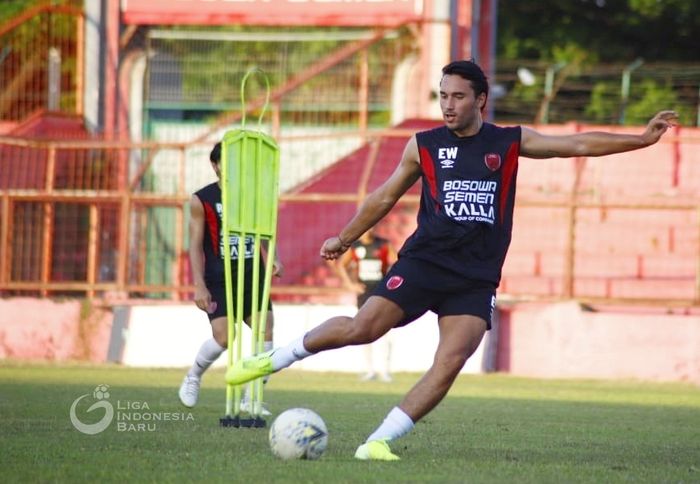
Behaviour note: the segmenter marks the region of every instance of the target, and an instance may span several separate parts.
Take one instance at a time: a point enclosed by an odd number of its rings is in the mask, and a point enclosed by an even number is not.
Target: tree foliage
[[[507,59],[532,59],[556,61],[556,50],[567,44],[574,44],[588,52],[589,60],[593,62],[610,62],[630,60],[641,57],[648,61],[700,61],[700,51],[697,37],[700,32],[700,0],[540,0],[536,1],[508,0],[498,0],[498,47],[499,57]]]

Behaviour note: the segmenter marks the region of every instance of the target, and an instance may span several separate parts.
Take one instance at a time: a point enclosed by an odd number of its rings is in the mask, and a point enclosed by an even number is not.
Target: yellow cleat
[[[354,456],[356,459],[363,460],[371,460],[392,461],[401,460],[398,456],[392,453],[387,441],[388,440],[373,440],[365,443],[359,446]]]
[[[234,363],[226,372],[225,379],[228,384],[233,385],[240,385],[256,379],[273,373],[272,362],[270,357],[273,351],[272,350],[267,352],[254,355],[240,360]]]

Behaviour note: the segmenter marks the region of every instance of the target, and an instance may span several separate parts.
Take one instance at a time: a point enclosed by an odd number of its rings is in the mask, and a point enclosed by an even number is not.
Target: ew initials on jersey
[[[451,147],[447,148],[438,148],[438,159],[442,168],[453,168],[455,161],[457,157],[458,149],[457,147]]]

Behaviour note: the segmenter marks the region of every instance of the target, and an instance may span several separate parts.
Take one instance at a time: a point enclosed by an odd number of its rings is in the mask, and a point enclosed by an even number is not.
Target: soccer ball
[[[283,412],[274,420],[269,433],[269,440],[272,452],[278,457],[285,460],[292,459],[318,459],[326,449],[328,441],[328,434],[326,425],[320,416],[311,410],[303,408],[293,408]]]

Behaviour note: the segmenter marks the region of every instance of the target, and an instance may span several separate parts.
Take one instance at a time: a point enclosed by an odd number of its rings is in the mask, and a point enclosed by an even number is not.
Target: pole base
[[[242,418],[238,416],[225,416],[219,419],[220,427],[229,428],[265,428],[267,424],[266,420],[260,417],[250,417]]]

